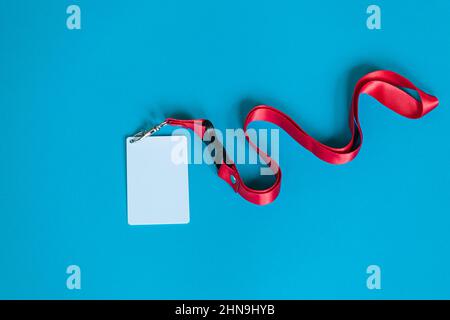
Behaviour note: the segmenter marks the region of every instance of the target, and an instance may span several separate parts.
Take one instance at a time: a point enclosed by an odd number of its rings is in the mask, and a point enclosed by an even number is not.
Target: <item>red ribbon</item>
[[[245,120],[243,128],[245,133],[250,123],[254,121],[265,121],[275,124],[284,130],[301,145],[322,160],[332,164],[344,164],[355,158],[361,148],[363,137],[358,118],[358,103],[360,94],[367,94],[374,98],[382,104],[402,116],[413,119],[420,118],[435,108],[439,102],[437,98],[422,91],[407,79],[396,73],[390,71],[383,70],[370,73],[361,78],[356,85],[353,94],[349,120],[349,126],[351,133],[351,138],[348,144],[341,148],[336,148],[325,145],[307,134],[294,120],[284,113],[272,107],[265,105],[256,106],[249,112]],[[255,145],[246,133],[246,138],[250,145],[255,149],[274,172],[276,178],[274,184],[267,189],[259,190],[248,187],[241,178],[235,164],[222,162],[218,164],[218,175],[224,180],[238,193],[245,199],[255,204],[264,205],[273,202],[280,192],[281,178],[281,171],[277,163]],[[180,120],[168,118],[167,123],[171,125],[181,126],[192,130],[203,139],[205,133],[208,128],[209,121],[204,119],[190,120]],[[415,98],[403,90],[404,88],[416,91],[420,99]]]

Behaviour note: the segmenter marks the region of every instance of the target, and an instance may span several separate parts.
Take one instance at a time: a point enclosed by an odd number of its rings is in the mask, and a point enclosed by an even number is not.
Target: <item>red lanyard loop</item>
[[[238,193],[245,199],[255,204],[265,205],[274,201],[280,192],[281,180],[281,171],[278,164],[252,142],[246,132],[250,123],[254,121],[265,121],[275,124],[285,131],[301,145],[322,160],[332,164],[344,164],[354,159],[360,150],[363,141],[363,137],[358,118],[358,103],[360,94],[366,94],[374,98],[382,104],[397,113],[407,118],[416,119],[420,118],[435,108],[439,102],[437,98],[422,91],[407,79],[396,73],[384,70],[380,70],[367,74],[359,80],[354,89],[349,119],[349,126],[351,133],[351,138],[348,144],[341,148],[336,148],[323,144],[306,133],[294,120],[284,113],[272,107],[265,105],[256,106],[249,112],[245,120],[243,128],[247,140],[265,162],[269,164],[276,177],[274,184],[267,189],[259,190],[248,187],[242,180],[234,163],[230,162],[223,162],[218,164],[218,175],[224,180]],[[205,119],[189,120],[181,120],[169,118],[164,121],[170,125],[179,126],[193,130],[199,137],[203,139],[206,131],[212,127],[211,122]],[[403,90],[404,88],[416,91],[419,96],[418,100]]]

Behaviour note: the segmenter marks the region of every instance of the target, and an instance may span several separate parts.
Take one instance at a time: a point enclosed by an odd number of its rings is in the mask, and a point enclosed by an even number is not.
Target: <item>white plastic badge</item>
[[[187,137],[183,136],[150,136],[133,143],[129,141],[133,138],[126,138],[127,166],[127,194],[128,224],[133,225],[166,224],[184,224],[189,223],[189,206]]]

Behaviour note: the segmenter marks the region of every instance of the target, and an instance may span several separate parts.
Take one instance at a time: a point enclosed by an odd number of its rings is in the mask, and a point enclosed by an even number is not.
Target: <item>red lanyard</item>
[[[272,107],[265,105],[256,106],[248,113],[244,123],[243,129],[245,133],[250,123],[254,121],[265,121],[275,124],[284,130],[301,145],[322,160],[332,164],[344,164],[355,158],[361,148],[363,137],[358,118],[358,102],[360,94],[368,94],[393,111],[405,117],[413,119],[420,118],[435,108],[439,103],[437,98],[422,91],[407,79],[393,72],[383,70],[370,73],[361,78],[356,85],[354,90],[349,118],[349,126],[351,133],[351,138],[348,144],[341,148],[333,148],[318,141],[306,133],[294,120],[284,113]],[[269,164],[276,177],[274,184],[267,189],[259,190],[248,187],[241,178],[235,164],[229,160],[217,164],[219,177],[226,181],[233,189],[245,199],[255,204],[265,205],[274,201],[280,192],[281,178],[281,171],[277,163],[255,145],[246,133],[246,138],[249,143],[259,154],[264,161]],[[193,130],[203,140],[206,131],[213,128],[211,122],[205,119],[183,120],[168,118],[163,124],[179,126]],[[418,93],[420,99],[418,100],[406,92],[402,88],[414,90]],[[153,133],[159,129],[161,125],[149,131],[140,134],[139,138]]]

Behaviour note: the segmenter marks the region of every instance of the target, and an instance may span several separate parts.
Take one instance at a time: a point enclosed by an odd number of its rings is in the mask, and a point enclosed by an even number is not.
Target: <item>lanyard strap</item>
[[[219,177],[226,181],[235,191],[248,201],[258,205],[265,205],[274,201],[280,192],[281,178],[281,171],[278,164],[252,142],[247,133],[247,127],[254,121],[265,121],[276,125],[285,131],[296,141],[323,161],[333,164],[344,164],[354,159],[361,148],[363,137],[358,117],[358,103],[360,94],[366,94],[374,98],[386,107],[405,117],[413,119],[420,118],[435,108],[439,102],[437,98],[422,91],[407,79],[396,73],[384,70],[380,70],[367,74],[358,81],[354,89],[349,119],[349,126],[351,133],[351,139],[345,147],[335,148],[322,143],[310,136],[291,118],[281,111],[266,105],[260,105],[253,108],[247,115],[243,127],[247,141],[270,167],[275,175],[275,182],[268,188],[260,190],[248,187],[241,178],[235,164],[230,160],[226,158],[226,152],[224,148],[222,159],[227,159],[227,161],[216,162]],[[209,130],[214,130],[211,122],[205,119],[183,120],[168,118],[164,123],[175,126],[180,126],[192,130],[204,141],[205,133]],[[420,99],[415,98],[403,90],[404,88],[416,91]]]

